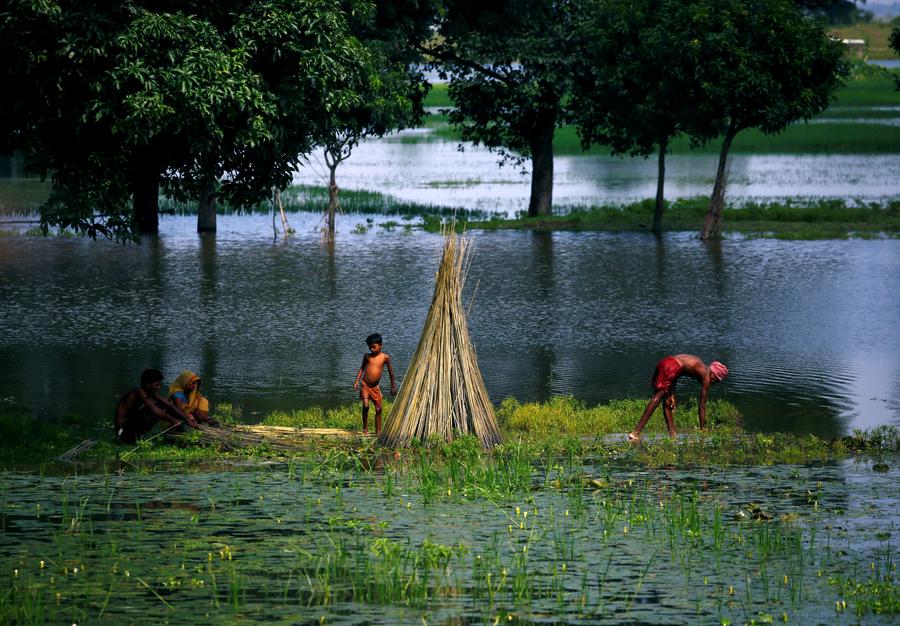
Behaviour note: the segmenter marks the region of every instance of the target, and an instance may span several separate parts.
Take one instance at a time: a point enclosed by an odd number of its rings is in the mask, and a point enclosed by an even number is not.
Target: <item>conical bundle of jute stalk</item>
[[[471,238],[457,235],[451,228],[444,232],[443,254],[437,274],[434,294],[418,346],[412,358],[379,440],[382,445],[391,446],[406,445],[411,439],[428,440],[435,435],[448,442],[456,435],[475,434],[486,449],[501,441],[494,412],[478,366],[476,354],[468,333],[465,310],[462,303],[462,291],[470,262]]]

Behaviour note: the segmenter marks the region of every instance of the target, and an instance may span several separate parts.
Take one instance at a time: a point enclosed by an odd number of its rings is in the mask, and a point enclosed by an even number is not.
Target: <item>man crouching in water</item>
[[[119,401],[116,407],[114,422],[117,437],[120,442],[127,444],[133,444],[143,435],[150,431],[155,424],[161,420],[171,425],[171,427],[180,426],[185,422],[192,428],[199,428],[196,420],[159,395],[164,374],[154,369],[147,369],[141,373],[140,386],[127,391]]]
[[[698,409],[700,428],[705,430],[706,420],[706,403],[710,386],[724,379],[728,374],[727,366],[717,361],[712,361],[708,367],[697,355],[682,354],[666,357],[658,362],[651,383],[654,393],[634,430],[628,436],[629,441],[637,441],[641,438],[640,434],[650,417],[659,404],[663,401],[663,411],[670,437],[674,438],[676,434],[673,414],[675,407],[675,386],[678,379],[683,376],[688,376],[698,381],[702,385]]]

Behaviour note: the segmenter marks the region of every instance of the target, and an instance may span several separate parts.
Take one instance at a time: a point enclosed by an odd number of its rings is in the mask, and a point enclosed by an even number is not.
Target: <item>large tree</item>
[[[5,84],[26,87],[5,90],[0,102],[0,135],[6,147],[22,149],[35,169],[53,177],[53,194],[41,211],[44,225],[68,226],[90,234],[122,238],[156,230],[159,184],[176,197],[207,200],[214,190],[236,204],[259,201],[289,182],[301,154],[309,152],[329,106],[356,97],[346,88],[361,66],[344,13],[335,4],[313,0],[230,0],[220,3],[129,0],[109,5],[83,1],[22,0],[0,16],[0,46]],[[200,213],[199,229],[214,229],[215,213]]]
[[[586,149],[592,144],[608,145],[613,154],[647,157],[656,151],[658,172],[652,232],[661,233],[664,204],[665,165],[668,147],[672,139],[683,131],[686,110],[692,105],[693,97],[687,90],[691,85],[684,75],[685,68],[680,61],[682,42],[674,38],[668,28],[667,19],[673,3],[662,0],[584,0],[584,15],[575,31],[581,49],[572,98],[573,119]]]
[[[501,155],[501,162],[530,160],[532,167],[531,189],[528,213],[533,216],[550,214],[552,207],[553,172],[553,139],[555,129],[567,120],[566,99],[570,89],[574,61],[578,53],[570,36],[575,16],[574,3],[561,0],[492,0],[477,2],[447,0],[443,4],[435,37],[429,43],[426,50],[449,79],[449,94],[456,106],[450,113],[450,121],[460,129],[463,140],[483,145]]]
[[[675,41],[684,42],[681,59],[692,71],[684,71],[686,93],[691,94],[691,108],[684,119],[685,127],[697,143],[702,143],[720,136],[722,140],[714,186],[701,236],[705,239],[719,237],[724,205],[728,156],[735,137],[743,130],[754,128],[770,134],[781,132],[792,122],[809,118],[825,109],[849,70],[842,44],[829,37],[822,22],[810,18],[794,2],[787,0],[694,0],[675,4],[668,30]]]

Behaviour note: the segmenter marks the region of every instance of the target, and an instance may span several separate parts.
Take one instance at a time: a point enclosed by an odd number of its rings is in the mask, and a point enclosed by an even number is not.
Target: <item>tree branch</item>
[[[421,52],[445,63],[453,63],[467,67],[486,76],[493,78],[505,84],[510,84],[509,78],[485,66],[461,57],[456,53],[450,50],[442,50],[439,48],[429,48],[420,44],[416,44],[416,48]]]

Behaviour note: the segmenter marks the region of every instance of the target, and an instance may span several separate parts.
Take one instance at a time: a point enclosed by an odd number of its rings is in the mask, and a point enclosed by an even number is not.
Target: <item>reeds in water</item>
[[[471,258],[471,238],[457,235],[451,228],[444,232],[443,253],[436,277],[435,291],[418,346],[410,363],[404,380],[379,440],[381,444],[389,446],[404,445],[414,439],[425,441],[436,437],[448,442],[456,435],[474,434],[485,448],[495,445],[501,440],[496,418],[478,366],[476,354],[468,333],[465,310],[462,304],[462,291]]]

